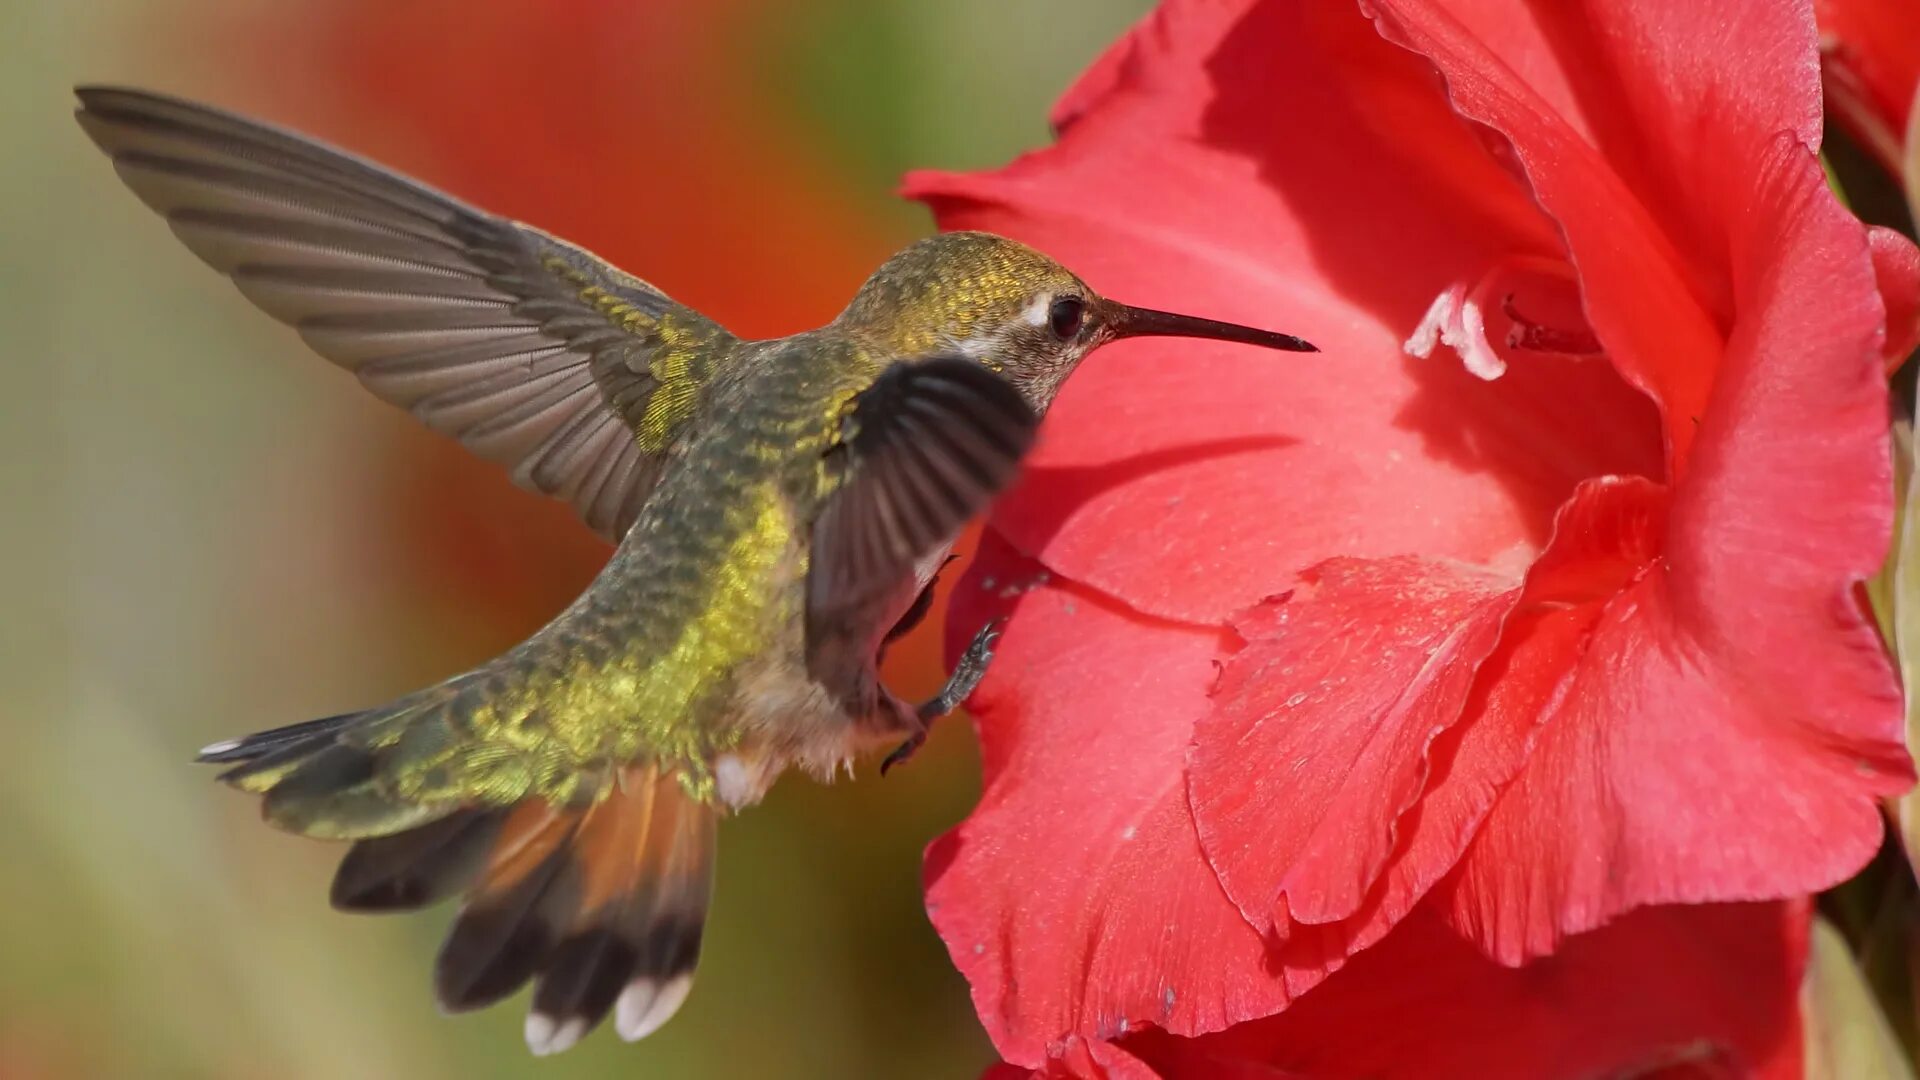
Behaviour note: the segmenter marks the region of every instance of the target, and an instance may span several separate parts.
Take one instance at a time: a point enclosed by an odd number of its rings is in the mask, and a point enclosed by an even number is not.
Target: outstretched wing
[[[956,355],[893,364],[854,399],[839,443],[831,453],[842,455],[841,480],[814,523],[807,597],[808,665],[820,677],[843,661],[834,628],[855,620],[904,585],[920,562],[938,552],[1016,476],[1020,462],[1034,441],[1040,417],[1012,385],[971,359]]]
[[[191,250],[230,278],[254,304],[291,326],[321,355],[356,374],[367,388],[482,456],[507,466],[519,485],[570,501],[595,531],[616,542],[634,519],[676,438],[697,409],[713,360],[731,340],[719,326],[589,253],[527,226],[490,215],[376,166],[300,136],[189,102],[121,88],[79,88],[78,119],[134,192],[162,215]]]

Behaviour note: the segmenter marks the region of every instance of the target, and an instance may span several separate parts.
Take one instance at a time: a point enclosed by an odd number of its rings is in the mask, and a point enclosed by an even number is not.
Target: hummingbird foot
[[[881,762],[880,773],[883,777],[893,768],[908,761],[920,748],[925,743],[928,728],[922,727],[888,754]]]
[[[1004,619],[993,619],[979,630],[960,657],[953,671],[939,692],[916,708],[914,715],[920,726],[882,761],[880,771],[883,776],[892,768],[910,759],[924,743],[932,722],[958,709],[974,691],[986,673],[1002,630]]]
[[[981,627],[960,657],[944,686],[935,696],[918,707],[917,714],[922,723],[929,723],[958,709],[975,690],[987,671],[1003,629],[1004,618],[996,618]]]

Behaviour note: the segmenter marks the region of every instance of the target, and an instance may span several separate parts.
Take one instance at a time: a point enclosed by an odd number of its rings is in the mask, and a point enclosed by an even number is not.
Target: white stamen
[[[1409,355],[1422,359],[1429,358],[1440,341],[1444,326],[1455,306],[1464,295],[1464,290],[1456,286],[1440,293],[1430,305],[1414,332],[1403,344],[1403,351]]]
[[[1403,344],[1403,350],[1412,357],[1429,358],[1436,346],[1443,343],[1453,348],[1468,371],[1483,380],[1494,380],[1504,374],[1507,365],[1493,348],[1486,337],[1484,313],[1476,292],[1470,293],[1464,284],[1457,283],[1438,295],[1411,336]]]
[[[1486,336],[1484,318],[1480,305],[1474,299],[1466,299],[1461,306],[1461,322],[1464,333],[1464,341],[1448,341],[1459,351],[1466,370],[1484,380],[1491,381],[1502,376],[1508,366],[1492,348]]]

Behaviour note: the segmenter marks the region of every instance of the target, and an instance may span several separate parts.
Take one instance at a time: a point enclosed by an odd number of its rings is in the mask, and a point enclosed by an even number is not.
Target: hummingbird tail
[[[524,1034],[535,1054],[553,1054],[567,1048],[612,1013],[620,1036],[632,1042],[653,1032],[675,1014],[692,986],[712,884],[718,811],[687,793],[673,773],[650,764],[630,766],[614,774],[597,797],[559,805],[534,796],[509,805],[470,804],[433,812],[423,821],[383,835],[366,831],[368,821],[406,819],[400,804],[368,812],[371,753],[354,748],[367,733],[401,715],[403,731],[415,730],[424,718],[417,710],[388,708],[289,726],[206,748],[201,759],[235,764],[223,778],[244,789],[264,793],[270,819],[286,826],[290,806],[321,807],[297,815],[309,834],[357,838],[337,869],[330,894],[333,907],[352,912],[415,911],[464,892],[466,900],[439,953],[435,973],[436,996],[447,1011],[465,1011],[494,1004],[534,979],[536,987]]]
[[[475,734],[469,711],[482,703],[499,701],[499,679],[484,669],[374,709],[275,729],[207,747],[200,760],[229,765],[221,780],[260,796],[269,822],[304,835],[354,841],[333,878],[331,901],[340,910],[363,912],[411,911],[464,893],[464,904],[437,956],[435,994],[447,1012],[481,1008],[536,983],[525,1038],[539,1055],[564,1050],[611,1014],[621,1036],[631,1042],[653,1032],[677,1011],[691,987],[711,891],[718,808],[690,794],[674,770],[652,762],[560,766],[568,779],[510,786],[493,781],[525,777],[524,760]]]
[[[633,766],[622,772],[600,800],[580,810],[556,809],[543,802],[526,802],[506,813],[436,963],[435,986],[442,1007],[452,1012],[482,1007],[509,995],[530,978],[538,980],[524,1034],[536,1055],[564,1051],[612,1012],[620,1037],[632,1042],[653,1032],[675,1014],[691,988],[712,887],[717,817],[714,807],[689,796],[672,774],[651,766]],[[377,839],[356,845],[356,851],[389,843]]]

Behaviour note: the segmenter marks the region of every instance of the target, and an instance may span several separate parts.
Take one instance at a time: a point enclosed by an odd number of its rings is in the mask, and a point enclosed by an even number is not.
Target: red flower
[[[992,175],[911,180],[946,228],[990,228],[1035,242],[1114,296],[1301,332],[1326,355],[1285,360],[1212,344],[1127,342],[1092,359],[1056,404],[1027,482],[1001,505],[948,626],[958,642],[994,610],[1015,609],[996,667],[976,698],[986,785],[977,811],[929,852],[928,906],[1000,1051],[1015,1064],[1117,1052],[1101,1042],[1151,1026],[1191,1036],[1278,1012],[1356,955],[1355,975],[1460,936],[1498,963],[1517,965],[1649,905],[1794,897],[1846,878],[1880,843],[1877,799],[1911,783],[1894,674],[1854,591],[1885,553],[1891,516],[1883,349],[1889,345],[1875,265],[1913,268],[1912,245],[1869,237],[1826,190],[1816,157],[1821,109],[1810,13],[1760,4],[1732,19],[1716,4],[1397,0],[1347,5],[1187,1],[1169,4],[1099,62],[1058,108],[1059,144]],[[1630,918],[1542,970],[1593,971],[1634,958],[1635,929],[1695,925],[1710,912]],[[1700,1035],[1748,1065],[1765,1055],[1701,1020]],[[1789,993],[1796,966],[1782,962],[1753,994]],[[1288,1029],[1312,1038],[1344,1000],[1320,1007]]]

